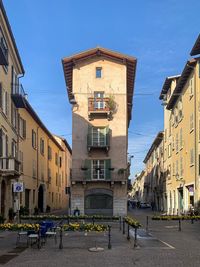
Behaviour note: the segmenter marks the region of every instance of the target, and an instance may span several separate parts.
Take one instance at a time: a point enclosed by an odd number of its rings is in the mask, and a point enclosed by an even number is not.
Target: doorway
[[[5,206],[6,192],[6,184],[4,180],[3,180],[1,184],[1,213],[4,218],[5,216]]]
[[[40,185],[39,189],[38,190],[38,206],[39,212],[44,212],[43,208],[44,204],[44,190],[43,185]]]

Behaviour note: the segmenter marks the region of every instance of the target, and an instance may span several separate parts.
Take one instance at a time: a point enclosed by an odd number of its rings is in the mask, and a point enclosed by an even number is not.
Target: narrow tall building
[[[71,193],[71,204],[72,211],[77,208],[84,214],[126,215],[127,211],[127,182],[130,166],[127,159],[128,137],[128,129],[131,118],[133,92],[137,59],[99,47],[62,59],[69,100],[72,105],[72,162]]]

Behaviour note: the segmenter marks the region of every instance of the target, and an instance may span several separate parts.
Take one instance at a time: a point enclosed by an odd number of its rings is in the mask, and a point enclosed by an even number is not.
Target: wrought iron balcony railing
[[[19,84],[11,83],[11,89],[12,95],[20,95],[24,97],[28,96],[27,95],[25,92],[23,87],[22,84],[18,83]]]

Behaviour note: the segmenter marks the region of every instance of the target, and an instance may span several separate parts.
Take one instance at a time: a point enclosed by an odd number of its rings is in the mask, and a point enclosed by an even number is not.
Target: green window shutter
[[[111,180],[111,169],[110,171],[111,165],[111,159],[106,159],[105,162],[105,172],[106,176],[105,179],[107,180]]]
[[[87,169],[83,172],[85,172],[85,177],[84,175],[85,180],[91,180],[91,162],[92,164],[91,160],[86,159],[85,162],[85,166],[83,166]]]
[[[106,146],[110,146],[110,130],[108,125],[106,128]]]

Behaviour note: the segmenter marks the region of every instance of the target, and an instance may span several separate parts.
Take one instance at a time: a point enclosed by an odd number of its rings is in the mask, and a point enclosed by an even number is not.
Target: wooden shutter
[[[26,122],[27,121],[23,120],[23,138],[26,138]]]
[[[105,179],[107,180],[111,180],[111,169],[110,171],[111,165],[111,159],[106,159],[105,162],[105,175],[106,175]]]
[[[85,161],[85,166],[83,166],[87,169],[83,172],[85,172],[85,180],[91,180],[91,173],[92,175],[91,171],[91,167],[92,161],[87,159]]]

